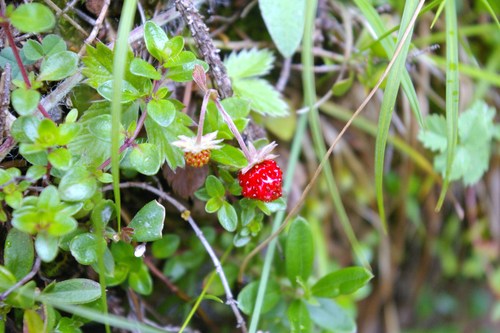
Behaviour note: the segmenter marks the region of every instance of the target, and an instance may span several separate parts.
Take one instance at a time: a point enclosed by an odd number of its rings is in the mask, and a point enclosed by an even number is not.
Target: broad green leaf
[[[332,300],[323,298],[317,298],[317,304],[311,304],[309,303],[306,305],[309,311],[310,316],[314,323],[324,329],[329,331],[333,331],[337,333],[352,333],[356,332],[356,323],[349,313]]]
[[[61,317],[56,326],[53,332],[56,333],[81,333],[80,327],[84,324],[83,323],[77,320],[71,318],[65,317]]]
[[[23,320],[23,330],[26,332],[44,332],[44,323],[42,319],[38,313],[34,310],[30,309],[28,309],[24,311]]]
[[[97,262],[98,257],[98,253],[99,241],[103,242],[105,248],[105,240],[102,238],[99,240],[95,234],[88,233],[84,233],[78,235],[74,237],[70,244],[70,251],[73,256],[80,264],[85,265],[90,265]]]
[[[446,120],[442,115],[433,114],[425,118],[426,127],[421,130],[418,135],[418,139],[423,143],[424,147],[434,151],[444,152],[447,148],[446,125]]]
[[[96,89],[103,84],[114,79],[113,70],[113,59],[114,55],[112,50],[102,43],[98,42],[95,48],[88,45],[87,48],[87,55],[82,58],[82,61],[85,66],[82,70],[82,74],[88,77],[87,84]],[[151,80],[145,77],[136,75],[130,72],[130,63],[134,58],[133,53],[129,50],[127,53],[127,57],[125,65],[125,73],[124,80],[129,88],[131,85],[134,89],[142,94],[146,94],[150,93],[152,86]],[[124,96],[128,98],[129,93]]]
[[[139,91],[131,84],[127,81],[123,81],[122,86],[122,90],[121,94],[122,97],[120,101],[123,104],[132,102],[136,100],[142,96],[142,93]],[[106,100],[111,101],[113,97],[113,80],[109,80],[97,86],[97,90],[101,96],[105,98]]]
[[[78,64],[79,59],[77,54],[69,51],[63,51],[51,55],[47,58],[42,61],[42,63],[39,76],[37,78],[38,81],[58,81],[70,76],[76,72]]]
[[[131,270],[129,274],[128,281],[131,288],[138,293],[142,295],[148,295],[152,293],[153,287],[153,282],[148,270],[147,266],[142,262],[138,270]]]
[[[48,159],[49,161],[55,168],[66,171],[67,170],[71,167],[72,163],[72,157],[70,152],[65,148],[58,148],[56,149],[51,151],[48,155]]]
[[[169,58],[163,65],[165,68],[171,68],[180,67],[176,70],[182,69],[183,66],[191,64],[196,61],[197,61],[196,55],[192,52],[188,51],[183,51],[178,54],[174,56]],[[209,69],[204,67],[206,66],[203,66],[205,71]]]
[[[129,227],[134,229],[133,241],[141,242],[147,242],[161,239],[165,216],[165,208],[155,200],[153,200],[140,209],[138,213],[134,217],[128,226]]]
[[[59,185],[59,193],[62,199],[66,201],[83,201],[89,199],[93,196],[97,189],[97,181],[93,175],[82,166],[79,165],[72,168],[63,176]]]
[[[250,102],[250,108],[255,111],[261,114],[277,117],[288,115],[288,106],[282,98],[281,94],[268,82],[262,79],[243,79],[233,81],[233,88],[237,96],[248,99]]]
[[[139,58],[134,58],[131,63],[130,66],[130,70],[133,74],[156,80],[160,80],[161,78],[161,74],[150,64],[146,61]]]
[[[104,228],[108,223],[116,214],[116,206],[112,200],[102,200],[97,204],[93,210],[91,215],[91,219],[93,223],[98,225],[100,224]]]
[[[11,67],[11,74],[13,79],[23,80],[23,78],[15,57],[11,47],[4,47],[0,52],[0,67],[4,69],[7,63],[9,63]],[[30,65],[34,63],[34,61],[27,59],[23,52],[20,53],[22,63],[26,66]]]
[[[137,171],[145,175],[155,175],[158,171],[161,165],[160,155],[156,146],[152,144],[146,143],[135,145],[129,155],[129,158],[132,165]]]
[[[267,75],[270,71],[272,69],[275,58],[271,51],[264,49],[259,50],[255,49],[245,50],[245,49],[239,52],[232,52],[224,61],[227,71],[229,77],[233,80],[248,78],[259,76]]]
[[[57,188],[55,186],[51,185],[45,188],[44,188],[40,195],[39,195],[37,203],[37,208],[46,210],[50,213],[55,215],[56,211],[51,211],[54,210],[60,203],[60,198],[57,192]]]
[[[8,289],[17,282],[15,276],[5,267],[1,265],[0,266],[0,292],[2,292]]]
[[[35,240],[35,246],[36,252],[38,256],[42,261],[46,262],[50,262],[54,260],[57,255],[58,251],[58,238],[50,235],[44,232],[38,234]]]
[[[304,302],[300,300],[295,300],[289,307],[287,313],[288,318],[290,322],[290,333],[305,333],[312,332],[312,322],[310,317],[309,312]]]
[[[48,7],[42,4],[36,3],[30,3],[28,4],[22,4],[14,10],[10,16],[10,23],[18,30],[25,33],[37,33],[46,31],[52,29],[55,24],[55,17]]]
[[[171,145],[171,142],[178,140],[178,135],[183,135],[192,136],[192,132],[186,126],[190,124],[191,119],[185,115],[177,111],[174,121],[166,128],[161,126],[147,116],[145,126],[150,144],[151,143],[158,147],[162,162],[166,160],[170,168],[174,170],[178,167],[184,167],[185,163],[183,151],[178,147]]]
[[[238,301],[238,306],[244,314],[250,315],[254,308],[256,298],[259,285],[259,281],[254,281],[244,287],[238,295],[237,299]],[[262,315],[263,314],[273,309],[283,296],[278,283],[271,280],[268,284],[261,311]]]
[[[34,258],[34,251],[33,242],[31,236],[28,234],[18,230],[19,229],[12,228],[9,232],[5,241],[4,254],[4,263],[6,268],[11,271],[18,281],[19,280],[27,275],[32,269]]]
[[[216,162],[225,165],[231,166],[240,169],[246,166],[248,163],[242,151],[241,150],[230,145],[223,145],[222,149],[215,149],[211,151],[211,159]]]
[[[50,56],[57,53],[62,52],[67,50],[67,47],[65,42],[64,39],[59,36],[54,34],[51,34],[44,37],[41,45],[43,50],[43,54],[46,56]]]
[[[22,50],[22,52],[27,59],[34,61],[36,61],[40,59],[44,56],[44,51],[42,45],[36,41],[32,39],[28,39],[30,40],[27,40]]]
[[[54,220],[48,225],[46,229],[48,234],[52,236],[62,236],[71,232],[76,229],[77,225],[77,221],[72,217],[67,214],[57,212],[54,217]],[[61,205],[59,207],[55,207],[55,209],[60,209]]]
[[[222,197],[225,195],[225,191],[224,186],[223,186],[221,181],[216,177],[212,175],[211,175],[209,176],[208,176],[205,182],[206,191],[210,197]]]
[[[78,278],[61,281],[55,284],[55,286],[48,291],[44,291],[40,296],[40,301],[57,304],[82,304],[89,303],[98,299],[101,297],[101,291],[99,283],[88,279]]]
[[[164,259],[169,257],[173,255],[177,250],[180,244],[180,237],[176,234],[165,234],[162,238],[158,240],[153,242],[152,247],[152,253],[154,257],[160,259]]]
[[[314,243],[312,233],[309,224],[305,219],[298,217],[292,222],[287,236],[285,252],[285,258],[286,272],[289,279],[294,286],[296,286],[299,278],[304,283],[306,283],[312,271],[314,256]]]
[[[177,59],[176,59],[184,48],[184,38],[181,36],[176,36],[166,42],[165,45],[163,52],[165,56],[165,61],[170,63],[174,62],[174,64]]]
[[[168,41],[168,38],[164,30],[152,21],[147,21],[144,26],[144,39],[147,49],[151,55],[155,58],[160,61],[166,61],[164,53],[165,46]]]
[[[175,107],[173,103],[169,101],[164,99],[158,100],[151,100],[147,105],[147,111],[149,116],[156,122],[161,126],[167,127],[174,121],[176,113]]]
[[[22,116],[17,118],[12,125],[11,129],[11,133],[14,138],[19,142],[23,142],[27,143],[34,142],[38,136],[38,126],[41,120],[35,116]]]
[[[354,292],[365,285],[373,278],[373,274],[364,267],[348,267],[331,273],[324,276],[317,282],[313,286],[311,290],[312,294],[318,297],[333,298],[342,295],[350,294]]]
[[[187,62],[179,66],[175,66],[171,67],[167,73],[166,77],[176,82],[188,82],[192,81],[192,76],[193,70],[195,65],[199,65],[203,67],[206,72],[208,69],[208,64],[200,59],[195,59],[190,62]],[[185,53],[183,52],[180,54],[182,55]],[[188,50],[184,52],[189,52]]]
[[[291,57],[299,46],[304,30],[305,18],[306,0],[259,0],[259,4],[260,10],[268,31],[281,54],[286,58]]]
[[[28,171],[26,173],[26,177],[29,178],[33,182],[43,177],[47,171],[47,168],[44,166],[32,165],[34,166],[29,167]]]
[[[224,229],[230,232],[231,232],[235,231],[238,225],[238,217],[236,212],[233,206],[231,205],[226,201],[224,201],[222,207],[217,211],[217,215],[219,220],[219,222]]]
[[[14,90],[11,95],[11,99],[12,105],[17,113],[22,116],[24,115],[28,115],[32,114],[37,107],[40,100],[40,94],[38,91],[31,89],[19,88]]]
[[[211,197],[207,202],[205,206],[205,211],[208,213],[213,213],[219,210],[223,205],[225,201],[222,197]]]

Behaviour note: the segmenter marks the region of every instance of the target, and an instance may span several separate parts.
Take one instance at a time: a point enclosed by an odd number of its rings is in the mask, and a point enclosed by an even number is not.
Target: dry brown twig
[[[225,67],[220,58],[219,51],[215,46],[208,32],[209,30],[195,6],[190,0],[175,0],[176,7],[182,17],[188,26],[202,56],[208,64],[216,84],[218,92],[222,99],[232,96],[233,93],[230,80],[227,74]]]

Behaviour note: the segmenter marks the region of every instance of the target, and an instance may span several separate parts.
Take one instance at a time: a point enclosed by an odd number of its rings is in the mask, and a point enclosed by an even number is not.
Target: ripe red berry
[[[198,153],[189,152],[185,152],[184,156],[185,158],[186,164],[191,166],[194,167],[201,167],[205,165],[209,162],[211,154],[211,150],[210,152],[209,148]]]
[[[257,199],[265,202],[269,202],[277,199],[282,196],[282,171],[274,160],[265,160],[255,165],[244,174],[241,170],[238,175],[239,183],[242,188],[242,195],[248,198]]]

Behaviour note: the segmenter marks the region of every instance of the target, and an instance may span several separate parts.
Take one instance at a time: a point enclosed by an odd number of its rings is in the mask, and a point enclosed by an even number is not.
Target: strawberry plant
[[[191,0],[153,1],[56,1],[14,1],[0,6],[0,332],[253,332],[442,331],[458,332],[471,327],[467,320],[485,323],[473,326],[486,332],[497,323],[500,314],[498,252],[500,233],[496,221],[498,190],[498,74],[498,5],[489,2],[412,0],[399,3],[388,1],[283,1],[196,2]]]

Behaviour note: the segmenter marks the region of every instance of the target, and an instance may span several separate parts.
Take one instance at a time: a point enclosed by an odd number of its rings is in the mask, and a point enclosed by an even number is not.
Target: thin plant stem
[[[243,152],[249,163],[253,162],[253,157],[243,139],[232,119],[226,111],[218,98],[214,98],[214,102],[218,110],[221,114],[224,120],[233,134],[237,140]]]
[[[6,299],[11,293],[22,286],[30,280],[36,275],[40,268],[41,264],[41,258],[37,257],[33,266],[30,272],[20,280],[0,295],[0,301],[2,301]]]
[[[181,203],[163,191],[156,188],[148,184],[139,182],[128,182],[120,184],[120,188],[132,188],[130,187],[141,188],[157,195],[162,199],[168,202],[176,208],[182,214],[181,216],[189,223],[191,227],[209,255],[214,265],[215,269],[221,280],[221,282],[226,294],[226,302],[231,308],[235,316],[237,322],[237,326],[243,333],[247,332],[246,324],[242,315],[237,306],[237,303],[233,295],[221,264],[215,252],[192,217],[191,217],[188,209],[184,207]],[[103,190],[107,190],[106,186]]]
[[[204,96],[200,112],[200,116],[198,124],[198,128],[197,132],[196,143],[197,145],[201,144],[201,139],[203,135],[203,130],[206,112],[207,107],[209,99],[210,99],[210,91],[207,91]]]

